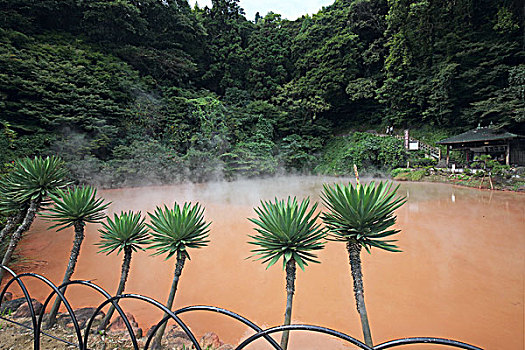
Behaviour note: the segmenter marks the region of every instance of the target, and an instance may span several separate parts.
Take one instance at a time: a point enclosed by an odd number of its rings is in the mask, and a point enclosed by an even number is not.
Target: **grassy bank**
[[[393,179],[399,181],[419,181],[447,183],[462,186],[481,189],[485,189],[509,191],[525,192],[525,176],[517,174],[518,170],[510,170],[504,174],[499,174],[495,175],[481,172],[475,173],[468,172],[454,174],[439,168],[428,167],[426,168],[414,169],[402,168],[394,169],[391,174]]]

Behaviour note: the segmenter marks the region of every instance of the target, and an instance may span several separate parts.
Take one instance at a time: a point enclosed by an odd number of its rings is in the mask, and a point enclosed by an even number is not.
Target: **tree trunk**
[[[18,213],[13,215],[9,217],[5,226],[0,233],[0,243],[2,243],[6,237],[10,234],[15,230],[17,226],[21,224],[22,221],[26,215],[27,211],[27,207],[23,209],[19,210]]]
[[[124,249],[124,259],[122,265],[121,272],[121,276],[119,284],[117,291],[115,295],[120,295],[123,293],[128,276],[130,267],[132,252],[131,247],[127,246]],[[111,304],[106,316],[101,324],[98,329],[98,331],[104,330],[109,323],[113,314],[116,308]]]
[[[40,206],[41,200],[35,199],[31,200],[29,208],[28,208],[21,225],[16,229],[11,238],[10,243],[6,251],[1,264],[4,266],[8,265],[11,259],[12,254],[16,248],[18,243],[22,237],[23,233],[25,233],[30,227],[33,221]],[[4,274],[4,270],[0,268],[0,285]]]
[[[365,343],[372,348],[373,345],[364,298],[364,290],[363,286],[361,262],[360,256],[361,246],[357,243],[347,242],[347,247],[351,267],[351,271],[353,279],[354,294],[356,302],[357,310],[360,316]]]
[[[6,224],[2,230],[0,232],[0,244],[1,244],[6,236],[10,233],[11,233],[15,226],[14,221],[15,223],[15,215],[13,215],[8,217]]]
[[[296,265],[295,260],[292,259],[287,262],[286,267],[286,281],[287,301],[285,315],[284,325],[290,325],[291,323],[292,305],[295,288],[296,270]],[[287,349],[289,337],[289,331],[284,331],[282,336],[280,345],[283,350]]]
[[[79,221],[74,223],[75,236],[72,249],[70,255],[69,261],[62,284],[69,282],[71,277],[74,272],[77,261],[79,255],[82,242],[84,238],[84,222]],[[57,314],[61,303],[61,299],[57,296],[53,305],[51,309],[46,329],[52,328],[55,323]],[[64,295],[67,288],[62,288],[61,291]]]
[[[166,307],[171,310],[177,289],[179,279],[183,269],[186,257],[185,254],[177,258],[176,266],[173,280],[171,288]],[[158,330],[155,336],[152,346],[152,350],[158,350],[162,348],[161,341],[166,328],[167,322],[165,322]],[[169,315],[165,312],[163,318]]]

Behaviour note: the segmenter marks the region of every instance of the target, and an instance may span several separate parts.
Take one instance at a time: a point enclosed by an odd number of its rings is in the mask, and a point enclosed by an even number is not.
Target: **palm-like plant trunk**
[[[372,340],[364,297],[364,292],[362,276],[361,260],[360,257],[361,247],[358,243],[352,242],[347,242],[347,248],[350,262],[353,281],[354,294],[356,302],[357,310],[360,316],[365,343],[372,348],[373,345]]]
[[[2,230],[0,232],[0,243],[2,243],[7,236],[13,232],[17,226],[21,223],[25,216],[27,212],[27,210],[23,209],[18,211],[18,213],[8,217],[6,224]]]
[[[178,284],[184,265],[186,257],[183,253],[177,257],[177,261],[171,288],[166,307],[171,310],[176,292]],[[167,325],[166,321],[158,330],[152,345],[152,350],[158,350],[162,348],[161,341]],[[166,312],[163,317],[167,316]]]
[[[1,263],[3,266],[7,266],[11,259],[12,255],[24,233],[29,229],[32,223],[41,204],[41,200],[37,199],[32,199],[30,205],[26,212],[22,222],[18,228],[14,232],[11,238],[10,243],[5,253]],[[2,282],[4,271],[3,269],[0,269],[0,283]]]
[[[121,295],[124,291],[129,272],[132,254],[132,249],[127,245],[124,249],[124,259],[122,265],[121,272],[121,276],[119,284],[116,295]],[[104,330],[109,323],[113,314],[116,308],[111,304],[107,314],[98,329],[100,331]]]
[[[295,260],[292,259],[287,262],[286,267],[286,281],[287,301],[285,315],[284,325],[290,325],[291,323],[292,305],[295,288],[296,270],[296,265]],[[289,331],[284,331],[282,336],[280,345],[283,350],[287,349],[289,337]]]
[[[84,222],[79,221],[74,223],[75,235],[73,246],[70,255],[69,261],[62,284],[69,282],[71,277],[74,272],[80,251],[81,245],[84,238]],[[55,323],[57,314],[61,303],[61,299],[57,296],[51,309],[48,321],[46,326],[49,330]],[[62,288],[60,292],[64,293],[66,292],[66,288]]]

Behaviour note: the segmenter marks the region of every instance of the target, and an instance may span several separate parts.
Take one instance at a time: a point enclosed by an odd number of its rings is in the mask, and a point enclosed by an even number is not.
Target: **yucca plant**
[[[385,239],[401,231],[390,228],[397,220],[393,212],[405,203],[405,197],[396,197],[398,186],[393,189],[391,183],[371,183],[363,185],[357,184],[354,188],[353,184],[329,186],[325,184],[322,196],[323,201],[328,211],[321,216],[329,231],[329,239],[345,242],[349,257],[357,310],[360,316],[365,342],[369,347],[373,346],[365,303],[360,254],[362,247],[370,253],[370,249],[374,247],[393,252],[399,252],[398,247],[394,244],[395,240]]]
[[[309,262],[318,263],[317,257],[313,252],[323,249],[325,233],[319,224],[315,224],[319,214],[315,214],[317,203],[315,203],[309,211],[309,198],[304,199],[300,204],[295,197],[285,200],[280,200],[261,202],[261,206],[254,209],[259,219],[248,219],[257,226],[258,235],[248,236],[254,240],[248,243],[258,246],[250,252],[264,264],[268,263],[267,269],[282,259],[283,268],[286,272],[286,284],[287,298],[284,325],[290,325],[291,319],[293,296],[295,291],[296,263],[303,271]],[[289,331],[284,331],[281,340],[281,349],[287,350]]]
[[[115,214],[113,220],[108,217],[106,221],[102,223],[103,228],[99,229],[101,240],[97,244],[100,248],[99,253],[105,253],[108,255],[116,251],[117,254],[124,253],[123,263],[122,264],[120,281],[115,295],[121,295],[124,291],[130,268],[132,253],[141,250],[145,250],[142,246],[148,242],[149,234],[143,218],[141,216],[141,212],[135,213],[131,211],[127,212],[121,212],[119,215]],[[98,330],[101,331],[105,329],[115,311],[115,307],[111,305],[105,317]]]
[[[171,310],[177,289],[178,284],[186,259],[190,259],[188,248],[194,248],[196,249],[205,247],[209,242],[209,227],[210,223],[206,223],[204,219],[204,209],[198,204],[185,203],[181,208],[176,202],[172,210],[165,205],[163,208],[157,207],[154,213],[148,213],[152,223],[146,225],[151,229],[151,245],[147,248],[157,250],[153,255],[160,255],[167,254],[166,259],[176,256],[176,263],[174,275],[170,292],[167,302],[166,307]],[[161,342],[166,326],[165,322],[157,332],[151,349],[161,349]]]
[[[65,191],[58,189],[55,193],[49,195],[54,204],[43,217],[56,223],[50,229],[57,228],[57,231],[61,231],[70,227],[74,227],[75,236],[69,260],[62,283],[68,283],[71,277],[74,272],[84,236],[84,228],[87,223],[99,223],[105,216],[105,211],[110,203],[104,203],[104,198],[97,198],[97,192],[95,188],[88,186],[83,186],[70,189]],[[61,303],[61,299],[57,297],[50,311],[47,328],[52,327],[55,323],[58,310]],[[65,292],[64,288],[61,292]]]
[[[1,181],[2,191],[2,195],[11,205],[18,203],[19,207],[23,212],[23,220],[18,220],[20,224],[15,224],[9,228],[14,231],[11,236],[10,242],[2,260],[2,265],[7,266],[11,259],[12,255],[24,233],[29,229],[35,217],[37,212],[44,203],[48,194],[60,188],[67,186],[68,182],[66,181],[67,171],[64,166],[64,162],[58,157],[52,156],[44,158],[40,157],[20,159],[16,161],[13,170]],[[0,268],[0,284],[5,270]]]

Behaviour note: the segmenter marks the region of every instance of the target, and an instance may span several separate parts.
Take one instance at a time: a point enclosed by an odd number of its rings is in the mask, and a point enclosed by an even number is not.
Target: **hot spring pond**
[[[400,253],[389,253],[377,250],[362,253],[365,295],[374,342],[378,343],[396,338],[415,336],[432,336],[456,339],[488,349],[524,349],[525,194],[483,191],[438,184],[402,183],[398,193],[408,196],[408,202],[397,211]],[[318,200],[323,183],[345,182],[346,178],[284,177],[271,179],[111,190],[99,191],[100,195],[111,201],[110,214],[124,210],[153,211],[157,205],[172,205],[174,201],[199,201],[205,208],[206,220],[212,221],[209,247],[190,252],[191,258],[184,268],[175,301],[176,308],[192,305],[214,305],[237,312],[261,326],[275,326],[282,322],[286,297],[284,273],[278,264],[265,271],[265,266],[248,258],[251,248],[247,235],[254,233],[253,226],[246,218],[255,216],[253,209],[260,201],[291,195]],[[298,269],[292,322],[320,325],[341,331],[361,340],[362,334],[353,296],[349,266],[344,244],[331,241],[319,256],[322,263],[309,266],[304,273]],[[46,229],[50,224],[38,218],[20,246],[31,270],[57,282],[62,281],[73,239],[73,230],[58,232]],[[171,284],[175,261],[151,256],[149,251],[134,254],[126,292],[146,295],[165,303]],[[97,254],[98,225],[89,224],[74,278],[91,280],[113,294],[117,287],[122,256]],[[237,343],[252,332],[238,323],[217,314],[199,312],[181,317],[198,336],[213,330],[226,342]],[[291,332],[291,349],[343,349],[350,348],[327,336]],[[145,330],[163,316],[145,304],[127,301],[122,306],[134,315]],[[74,307],[93,306],[101,302],[99,296],[80,287],[71,287],[67,293]],[[37,282],[28,282],[33,297],[42,300],[50,291]],[[270,349],[261,341],[249,349]]]

